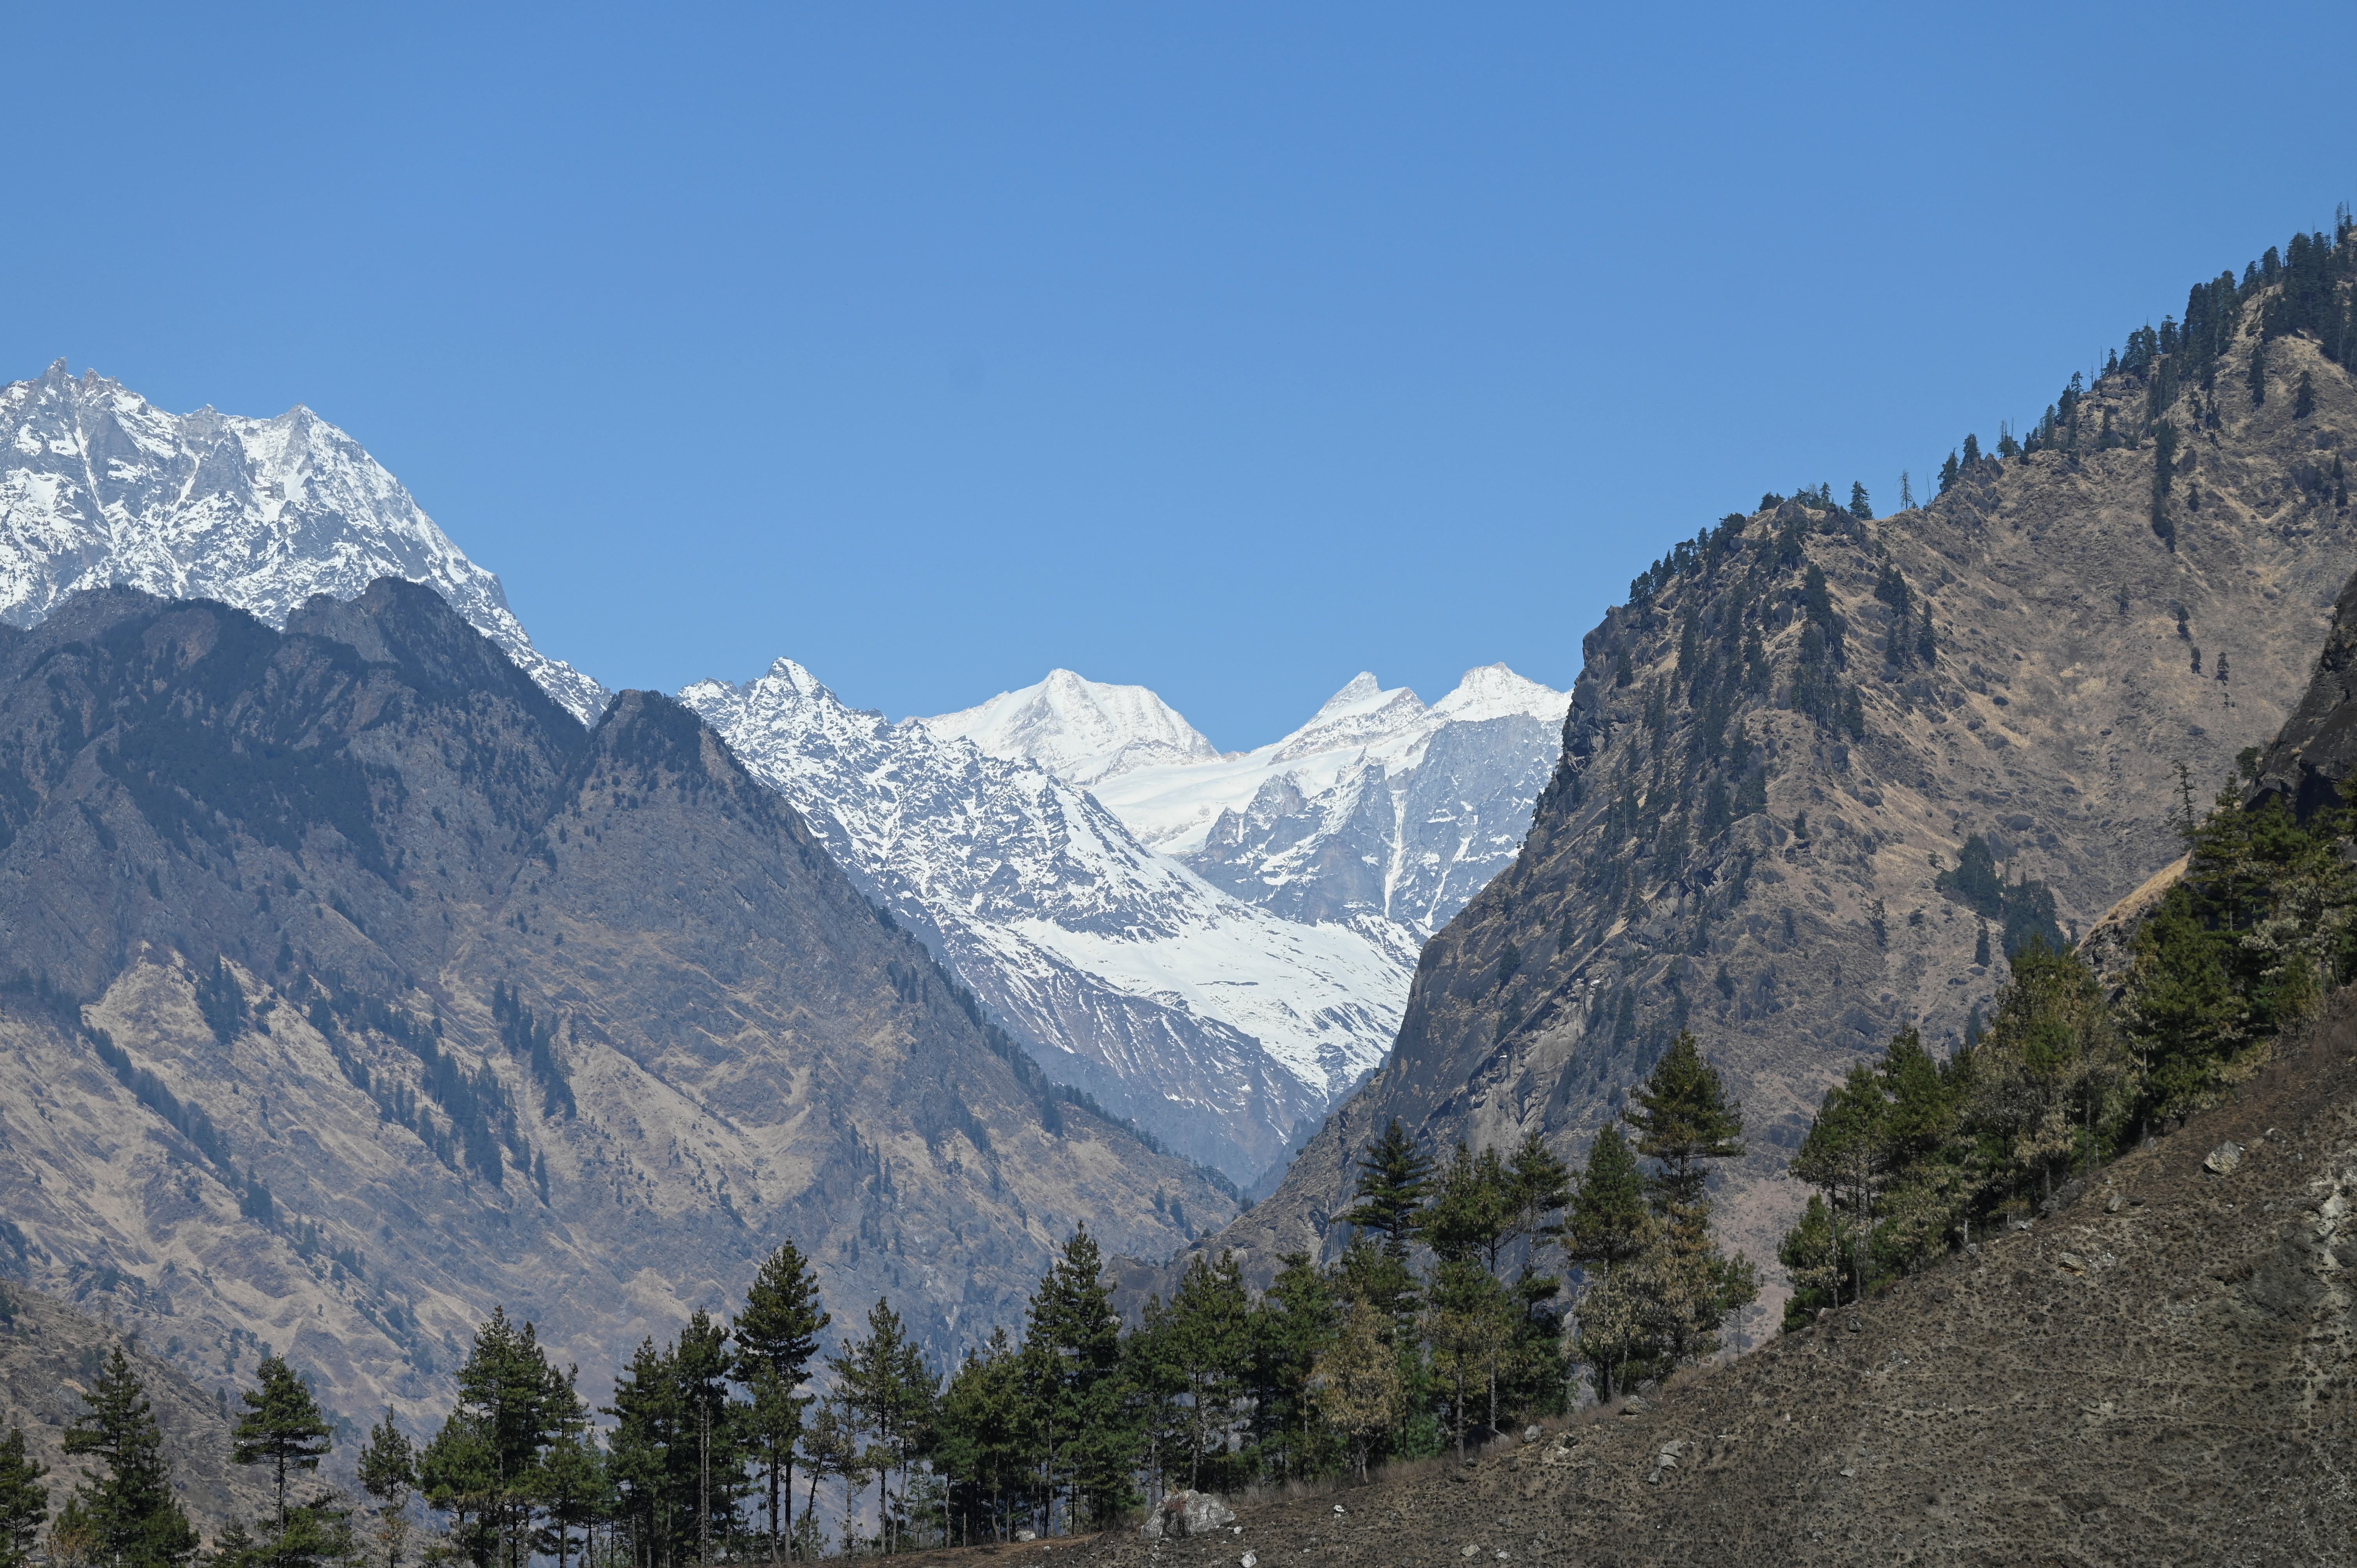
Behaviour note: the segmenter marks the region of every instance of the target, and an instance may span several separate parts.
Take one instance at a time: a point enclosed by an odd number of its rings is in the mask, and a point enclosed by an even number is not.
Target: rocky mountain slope
[[[1057,1547],[1056,1561],[1185,1567],[1240,1561],[1417,1568],[1477,1562],[1682,1564],[2088,1563],[2357,1563],[2357,1495],[2349,1469],[2357,1443],[2357,1012],[2344,996],[2324,1024],[2286,1051],[2232,1103],[2134,1153],[2077,1188],[2057,1213],[1945,1262],[1860,1310],[1845,1309],[1736,1362],[1690,1370],[1652,1400],[1597,1412],[1461,1466],[1439,1462],[1375,1486],[1243,1509],[1234,1532],[1148,1547],[1130,1532]]]
[[[2344,470],[2357,439],[2357,387],[2312,331],[2283,327],[2292,277],[2261,284],[2223,317],[2206,379],[2187,350],[2147,353],[2096,382],[2030,452],[1967,463],[1935,501],[1872,521],[1853,517],[1823,490],[1730,519],[1673,552],[1588,638],[1557,767],[1518,857],[1426,949],[1393,1055],[1290,1166],[1281,1189],[1219,1239],[1265,1266],[1294,1247],[1333,1248],[1357,1151],[1394,1115],[1430,1144],[1511,1144],[1535,1130],[1574,1159],[1677,1028],[1693,1027],[1741,1095],[1753,1154],[1721,1193],[1719,1218],[1738,1245],[1763,1260],[1797,1201],[1777,1175],[1825,1085],[1906,1023],[1953,1042],[2002,980],[2002,959],[1975,962],[1979,918],[1934,886],[1971,835],[1981,835],[2010,876],[2048,884],[2065,929],[2082,930],[2177,854],[2178,765],[2202,799],[2229,780],[2236,753],[2274,735],[2308,680],[2333,598],[2357,558]]]
[[[539,652],[510,609],[499,580],[462,554],[397,480],[346,434],[300,405],[269,421],[222,414],[210,408],[174,416],[94,370],[75,380],[61,359],[38,379],[0,386],[0,622],[29,627],[81,588],[119,583],[167,596],[206,596],[239,606],[275,627],[315,593],[353,598],[376,578],[392,575],[431,585],[579,718],[593,720],[609,694],[593,679]]]
[[[1395,1027],[1414,959],[1413,944],[1386,923],[1290,920],[1219,890],[1182,865],[1151,851],[1087,791],[1030,761],[990,757],[970,740],[850,708],[799,665],[781,660],[766,676],[740,686],[709,681],[685,688],[680,701],[712,723],[756,776],[795,804],[839,863],[952,964],[995,1015],[1039,1047],[1041,1065],[1060,1082],[1076,1084],[1184,1153],[1246,1182],[1280,1159],[1297,1125],[1318,1116],[1375,1063]]]
[[[249,1521],[264,1517],[271,1495],[257,1467],[231,1464],[232,1411],[240,1408],[218,1361],[204,1369],[188,1366],[184,1338],[169,1341],[176,1361],[160,1358],[116,1326],[35,1290],[0,1285],[0,1430],[21,1428],[34,1459],[44,1465],[52,1515],[62,1507],[89,1462],[62,1453],[64,1431],[85,1409],[83,1399],[114,1347],[124,1344],[165,1437],[176,1494],[201,1535],[209,1539],[233,1517]],[[77,1295],[102,1300],[109,1283],[92,1270],[74,1283]],[[355,1445],[366,1440],[347,1420],[336,1441]]]
[[[1112,1251],[1158,1256],[1233,1210],[1214,1179],[1059,1097],[916,941],[865,900],[805,823],[691,713],[658,694],[626,693],[587,730],[431,591],[386,579],[349,602],[318,596],[289,610],[283,633],[232,607],[103,588],[69,597],[33,630],[0,633],[0,1197],[12,1276],[102,1306],[184,1364],[250,1375],[259,1337],[313,1377],[334,1409],[427,1414],[491,1304],[532,1318],[593,1392],[643,1334],[669,1334],[690,1307],[724,1305],[782,1237],[812,1252],[839,1323],[886,1293],[938,1354],[1017,1313],[1053,1246],[1083,1219]]]
[[[1496,665],[1469,671],[1456,689],[1429,707],[1406,688],[1384,690],[1372,674],[1361,673],[1294,733],[1251,751],[1222,757],[1149,691],[1086,682],[1066,671],[967,712],[921,721],[937,733],[963,736],[994,756],[1029,758],[1071,782],[1086,786],[1152,849],[1178,857],[1218,886],[1294,920],[1396,927],[1394,941],[1418,947],[1514,857],[1558,751],[1567,696]]]

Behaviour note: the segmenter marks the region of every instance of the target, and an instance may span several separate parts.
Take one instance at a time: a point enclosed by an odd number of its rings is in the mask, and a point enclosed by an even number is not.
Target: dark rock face
[[[2321,808],[2339,803],[2341,787],[2357,768],[2357,575],[2352,575],[2335,604],[2332,625],[2308,689],[2263,758],[2252,800],[2272,794],[2283,797],[2303,819]]]
[[[1749,519],[1590,633],[1558,764],[1518,858],[1427,945],[1392,1055],[1296,1157],[1278,1190],[1208,1245],[1240,1248],[1264,1278],[1286,1251],[1336,1251],[1358,1154],[1394,1115],[1428,1147],[1512,1145],[1534,1131],[1574,1162],[1680,1026],[1692,1028],[1743,1099],[1750,1152],[1718,1190],[1718,1219],[1736,1245],[1764,1262],[1803,1196],[1781,1173],[1826,1086],[1911,1023],[1937,1047],[1954,1042],[2004,980],[2004,963],[1975,964],[1976,918],[1934,884],[1971,834],[1983,835],[2005,875],[2050,884],[2065,935],[2076,937],[2176,856],[2176,765],[2186,763],[2201,797],[2233,780],[2237,752],[2275,736],[2308,681],[2357,548],[2352,515],[2315,477],[2357,440],[2357,385],[2305,338],[2277,338],[2267,349],[2279,373],[2313,376],[2316,408],[2222,406],[2179,444],[2176,548],[2150,528],[2154,444],[1981,462],[1929,506],[1867,523],[1792,501]],[[2303,765],[2343,767],[2338,702],[2353,653],[2337,636]],[[2136,428],[2146,388],[2126,375],[2098,383],[2083,417]],[[1772,1287],[1749,1328],[1772,1323]],[[1936,646],[1926,662],[1920,632],[1928,613]]]
[[[862,898],[790,806],[751,778],[696,716],[658,694],[626,693],[589,731],[426,589],[382,580],[351,603],[312,599],[278,633],[240,610],[116,589],[81,595],[0,650],[0,1045],[13,1066],[0,1095],[0,1205],[19,1229],[9,1271],[52,1289],[102,1273],[114,1308],[219,1377],[273,1346],[317,1380],[329,1405],[357,1416],[389,1402],[423,1415],[494,1302],[535,1320],[593,1393],[643,1334],[667,1335],[690,1307],[727,1305],[766,1251],[789,1235],[815,1256],[839,1322],[886,1293],[940,1352],[1017,1314],[1054,1244],[1082,1220],[1114,1251],[1162,1255],[1187,1240],[1174,1213],[1218,1223],[1233,1203],[1202,1171],[1053,1096],[1034,1064],[990,1030],[920,945]]]

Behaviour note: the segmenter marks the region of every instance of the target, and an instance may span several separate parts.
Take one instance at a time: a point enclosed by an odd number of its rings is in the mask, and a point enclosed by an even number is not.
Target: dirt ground
[[[2357,1005],[2343,1000],[2330,1019],[2246,1086],[2239,1100],[2123,1158],[2029,1230],[2007,1230],[1857,1312],[1846,1309],[1732,1363],[1684,1375],[1639,1413],[1603,1410],[1477,1458],[1324,1496],[1241,1507],[1239,1528],[1210,1539],[1149,1545],[1133,1532],[913,1556],[911,1564],[1066,1563],[1163,1568],[1297,1564],[1641,1563],[2339,1563],[2357,1562]],[[2212,1152],[2231,1142],[2245,1151],[2231,1175],[2203,1168]]]

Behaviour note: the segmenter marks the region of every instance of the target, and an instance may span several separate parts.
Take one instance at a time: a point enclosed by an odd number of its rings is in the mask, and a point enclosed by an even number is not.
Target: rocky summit
[[[1392,1056],[1293,1162],[1279,1190],[1210,1246],[1241,1248],[1263,1270],[1294,1249],[1334,1253],[1359,1153],[1394,1117],[1428,1147],[1513,1145],[1533,1131],[1575,1159],[1677,1030],[1693,1028],[1741,1099],[1751,1156],[1720,1193],[1720,1224],[1751,1255],[1766,1259],[1803,1195],[1781,1173],[1824,1087],[1910,1024],[1936,1043],[1958,1043],[2005,978],[2003,920],[1952,891],[1960,856],[1977,839],[1998,879],[2050,892],[2055,940],[2080,934],[2181,852],[2178,826],[2234,777],[2237,754],[2272,738],[2305,688],[2357,545],[2341,461],[2357,438],[2357,385],[2312,333],[2282,332],[2279,285],[2257,290],[2217,346],[2207,385],[2161,354],[2066,392],[2067,415],[2028,450],[1966,454],[1934,499],[1898,512],[1866,517],[1822,487],[1727,518],[1659,562],[1587,637],[1559,759],[1517,859],[1426,947]]]

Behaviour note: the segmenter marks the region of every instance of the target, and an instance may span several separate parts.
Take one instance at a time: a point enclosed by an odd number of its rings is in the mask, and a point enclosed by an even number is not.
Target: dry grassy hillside
[[[268,1489],[256,1469],[231,1465],[231,1418],[223,1414],[223,1400],[233,1400],[225,1374],[209,1387],[158,1357],[120,1327],[20,1284],[0,1285],[0,1429],[21,1427],[35,1459],[45,1465],[52,1510],[61,1506],[82,1471],[84,1461],[66,1457],[61,1450],[65,1430],[83,1410],[82,1397],[116,1344],[127,1345],[134,1366],[157,1414],[179,1499],[201,1534],[209,1538],[230,1518],[258,1519],[268,1507]]]
[[[1127,1533],[1053,1545],[1053,1561],[1183,1568],[1243,1563],[1458,1568],[1469,1563],[1625,1564],[2229,1563],[2330,1564],[2357,1561],[2357,1003],[2344,995],[2325,1024],[2287,1049],[2231,1104],[2097,1173],[2053,1217],[1988,1240],[1857,1312],[1846,1309],[1737,1360],[1684,1373],[1646,1406],[1603,1410],[1459,1466],[1434,1461],[1401,1479],[1243,1509],[1237,1532],[1151,1547]],[[1008,1547],[970,1560],[1028,1563],[1041,1549]],[[2228,1175],[2204,1167],[2229,1143],[2244,1152]]]

